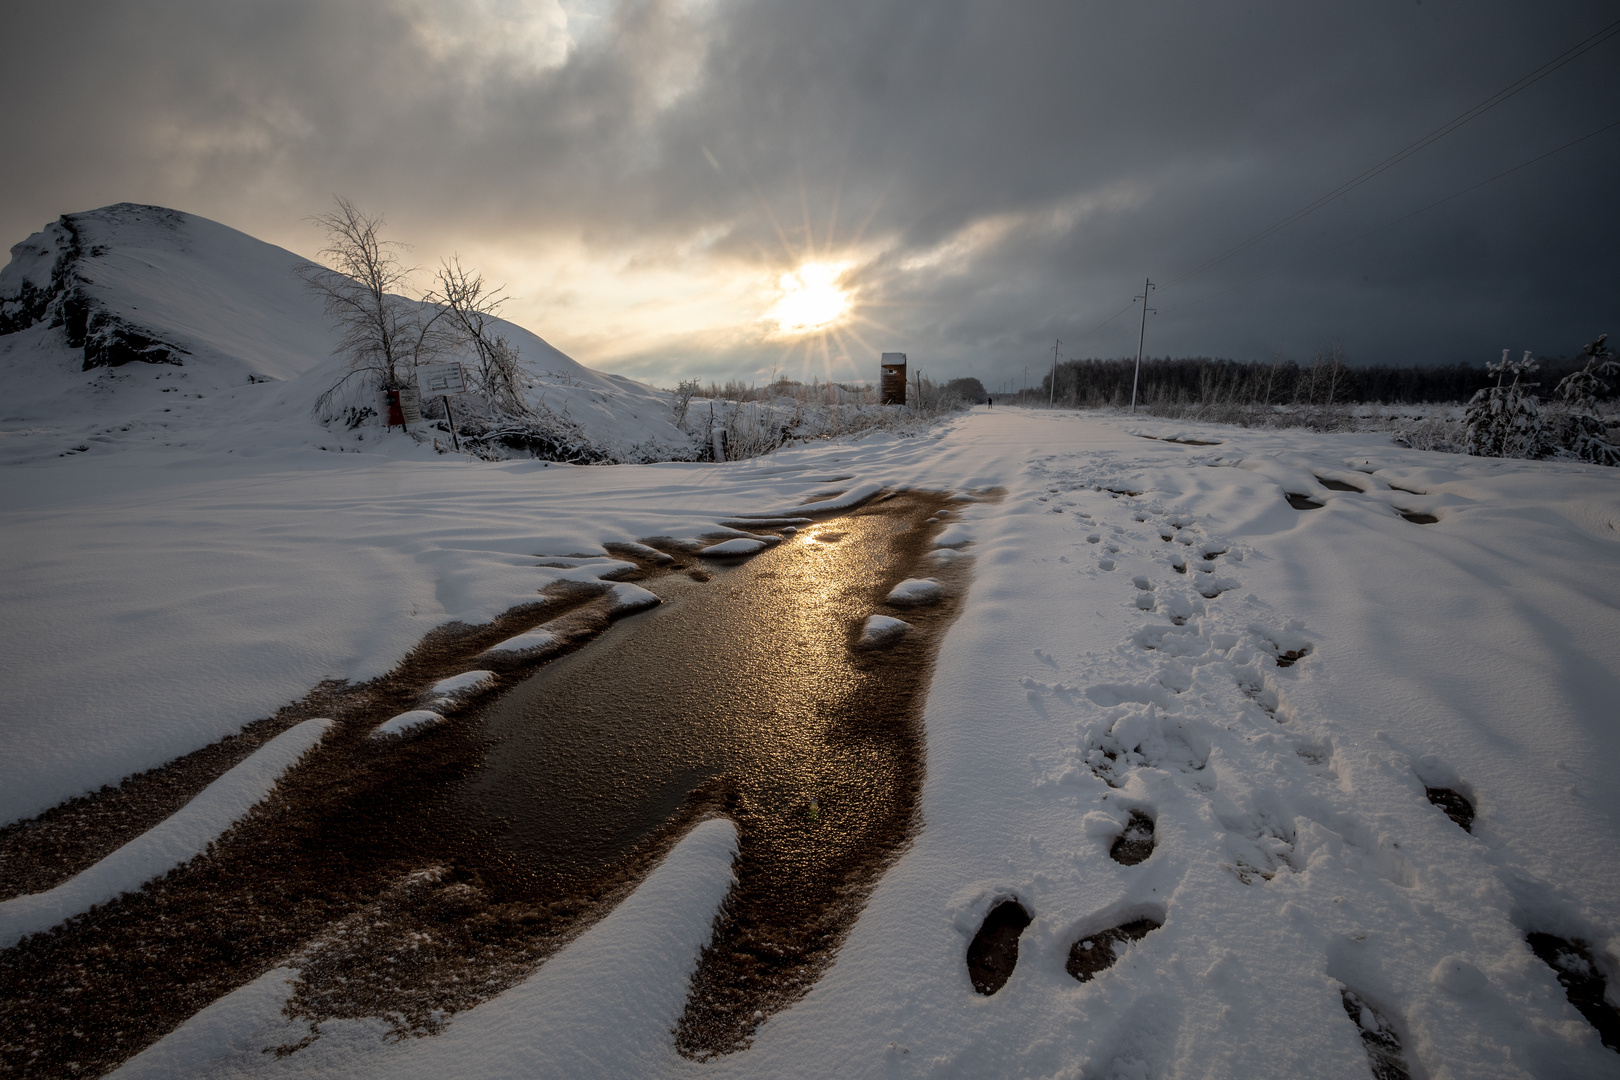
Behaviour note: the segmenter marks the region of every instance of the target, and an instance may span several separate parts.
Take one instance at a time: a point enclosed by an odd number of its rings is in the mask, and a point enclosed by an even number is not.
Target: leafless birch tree
[[[406,245],[380,238],[383,218],[366,214],[348,200],[338,196],[336,210],[313,218],[327,232],[327,245],[319,252],[331,265],[308,261],[293,269],[311,292],[323,299],[327,316],[341,333],[335,354],[346,357],[349,370],[317,399],[314,410],[321,415],[332,413],[349,382],[357,378],[364,389],[399,389],[412,379],[416,365],[436,359],[453,341],[441,321],[445,308],[413,301],[401,295],[415,269],[402,265],[399,255]]]

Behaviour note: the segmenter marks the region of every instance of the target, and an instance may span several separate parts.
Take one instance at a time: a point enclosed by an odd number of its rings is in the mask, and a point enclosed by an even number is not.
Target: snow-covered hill
[[[15,246],[0,281],[0,458],[15,461],[86,452],[127,443],[185,445],[241,452],[291,445],[431,454],[406,437],[384,438],[381,427],[353,431],[316,422],[310,406],[343,373],[342,361],[333,355],[337,335],[292,269],[301,257],[207,219],[164,208],[125,203],[64,216]],[[580,426],[585,437],[610,458],[684,457],[691,440],[672,423],[668,394],[633,380],[588,369],[522,327],[502,322],[498,326],[532,376],[531,402]]]

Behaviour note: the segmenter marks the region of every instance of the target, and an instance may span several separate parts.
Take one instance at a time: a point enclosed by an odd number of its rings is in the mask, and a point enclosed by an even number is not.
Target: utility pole
[[[1143,308],[1141,324],[1139,335],[1139,344],[1134,377],[1130,412],[1134,415],[1140,372],[1140,367],[1145,336],[1145,320],[1148,312],[1147,299],[1150,292],[1157,287],[1149,279],[1145,279],[1144,293],[1139,298],[1143,303]]]
[[[1061,341],[1057,338],[1054,345],[1054,356],[1050,388],[1049,389],[1049,409],[1055,404],[1055,388],[1057,372],[1058,352]]]

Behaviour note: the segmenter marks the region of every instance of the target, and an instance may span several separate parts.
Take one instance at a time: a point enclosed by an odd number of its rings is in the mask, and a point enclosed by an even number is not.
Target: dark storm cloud
[[[1087,334],[1140,290],[1145,274],[1168,283],[1448,120],[1612,20],[1612,5],[1481,3],[1020,4],[833,0],[812,3],[628,4],[609,11],[560,67],[534,63],[490,22],[502,4],[415,4],[48,4],[6,19],[1,225],[14,241],[58,213],[129,198],[178,206],[293,244],[297,222],[339,191],[387,212],[401,232],[450,248],[459,237],[540,247],[566,239],[584,251],[634,248],[643,261],[708,256],[789,267],[792,252],[861,239],[862,341],[911,352],[942,373],[1018,374],[1062,336],[1066,355],[1119,355],[1135,349],[1131,313]],[[1620,118],[1617,38],[1278,236],[1156,295],[1149,351],[1267,358],[1279,349],[1298,358],[1335,340],[1364,362],[1482,361],[1504,346],[1560,354],[1606,329],[1620,333],[1618,128],[1364,241],[1285,267]],[[716,352],[688,335],[621,360],[632,371],[768,366],[779,346],[746,341]]]

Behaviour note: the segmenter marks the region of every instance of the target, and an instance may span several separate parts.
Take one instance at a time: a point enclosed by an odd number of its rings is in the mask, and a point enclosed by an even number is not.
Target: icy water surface
[[[908,681],[893,669],[918,662],[910,650],[863,654],[854,645],[861,624],[882,598],[901,554],[895,550],[910,523],[900,516],[869,514],[816,526],[742,564],[709,568],[713,580],[701,583],[676,574],[646,584],[664,600],[662,607],[622,622],[604,638],[545,667],[490,708],[481,720],[492,745],[460,797],[491,826],[478,830],[497,838],[538,872],[594,869],[619,856],[677,810],[692,791],[711,778],[729,777],[751,813],[770,823],[773,845],[789,858],[809,858],[876,826],[889,811],[894,788],[907,786],[912,746],[887,725],[910,704],[890,701],[890,685]]]
[[[910,832],[921,780],[921,736],[915,713],[937,631],[956,609],[954,599],[902,610],[882,603],[892,585],[917,570],[939,499],[910,496],[808,529],[740,564],[712,568],[709,582],[674,574],[647,583],[666,603],[625,621],[595,644],[545,667],[490,708],[481,720],[489,745],[483,762],[458,793],[485,834],[507,850],[516,865],[541,876],[591,873],[624,855],[708,785],[740,828],[739,884],[716,942],[701,963],[680,1035],[683,1050],[699,1054],[727,1050],[751,1031],[753,1010],[772,1004],[762,986],[808,983],[844,932],[867,889]],[[875,611],[906,619],[914,628],[887,649],[862,649],[857,642],[864,619]]]

